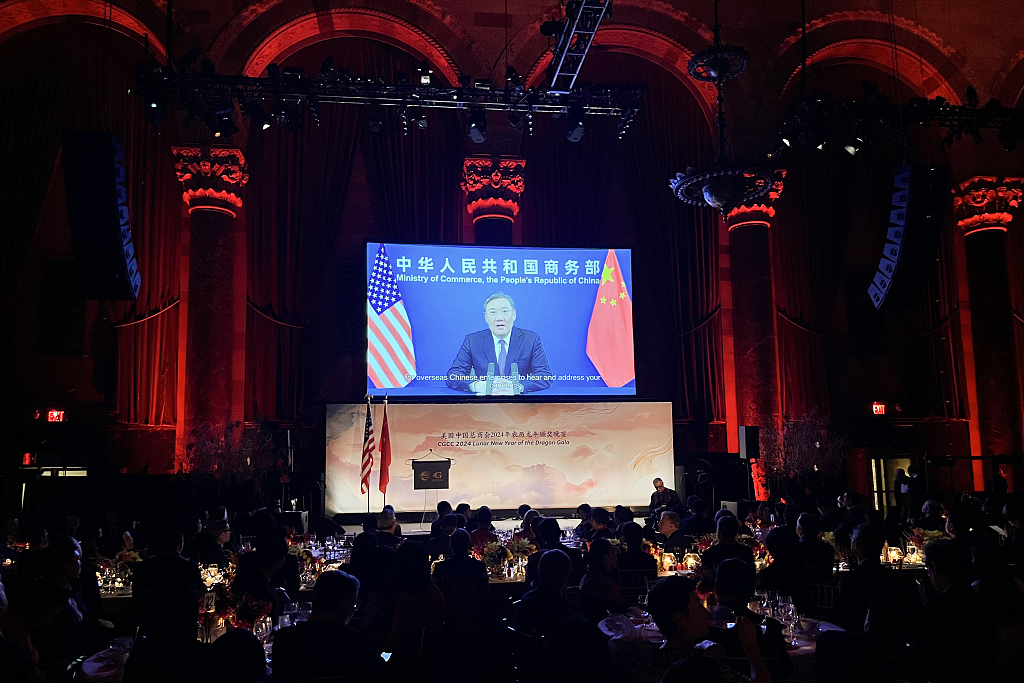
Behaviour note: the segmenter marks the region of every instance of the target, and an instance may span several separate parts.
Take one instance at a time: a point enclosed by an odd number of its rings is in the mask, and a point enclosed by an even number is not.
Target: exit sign
[[[47,422],[63,422],[65,417],[65,412],[66,411],[62,410],[51,409],[47,411]]]
[[[886,410],[885,403],[875,402],[872,405],[872,413],[875,415],[884,415]]]

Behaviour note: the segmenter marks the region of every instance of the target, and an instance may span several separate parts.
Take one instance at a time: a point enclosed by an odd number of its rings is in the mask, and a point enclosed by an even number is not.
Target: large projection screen
[[[512,375],[511,363],[522,376],[521,391],[501,400],[525,400],[550,396],[619,396],[636,394],[633,337],[631,252],[627,249],[576,249],[368,243],[366,257],[367,299],[367,392],[374,396],[424,396],[463,397],[496,394],[471,388],[473,380],[485,378],[491,364],[499,375]],[[495,314],[505,310],[503,318],[485,318],[485,301],[499,291],[510,298],[511,306],[493,306]],[[508,336],[506,368],[498,370],[498,339]]]
[[[671,403],[632,402],[558,404],[552,403],[389,404],[387,412],[392,458],[386,501],[400,513],[432,509],[438,496],[454,503],[467,502],[474,508],[485,505],[494,509],[514,509],[524,502],[536,508],[574,508],[584,502],[601,506],[625,505],[647,507],[654,477],[674,480]],[[375,449],[369,494],[360,494],[360,471],[366,404],[328,404],[326,422],[326,484],[325,507],[328,514],[379,511],[385,502],[379,488],[380,453]],[[410,459],[424,458],[432,448],[434,455],[454,459],[450,473],[450,489],[436,493],[414,489]],[[384,407],[375,403],[372,410],[376,440],[379,446]]]

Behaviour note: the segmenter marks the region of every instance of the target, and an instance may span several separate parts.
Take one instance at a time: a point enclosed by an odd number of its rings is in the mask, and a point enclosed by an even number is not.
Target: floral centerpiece
[[[489,573],[494,574],[498,574],[503,573],[508,562],[513,559],[512,552],[504,545],[497,541],[492,541],[473,550],[475,555],[484,562]]]
[[[508,542],[507,547],[511,555],[512,559],[518,560],[527,557],[535,551],[536,547],[526,539],[520,538],[513,538]]]
[[[700,552],[704,552],[713,545],[716,539],[714,535],[710,534],[706,534],[701,536],[696,539],[696,543],[697,547]]]
[[[932,531],[919,528],[914,528],[907,538],[907,545],[908,549],[912,546],[916,551],[914,555],[921,558],[927,544],[935,540],[949,538],[945,532],[940,530]]]

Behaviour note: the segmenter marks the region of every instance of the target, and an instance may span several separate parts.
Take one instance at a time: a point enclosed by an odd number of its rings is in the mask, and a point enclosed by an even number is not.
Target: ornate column
[[[773,204],[783,189],[785,170],[777,170],[771,191],[758,202],[737,206],[726,213],[725,220],[728,231],[733,313],[732,318],[737,414],[739,425],[780,428],[782,421],[775,320],[776,310],[771,258],[770,225],[775,213]],[[755,466],[753,474],[759,500],[764,498],[764,480],[759,466]]]
[[[188,470],[188,446],[203,437],[218,441],[227,437],[232,426],[244,419],[244,379],[246,260],[244,226],[235,219],[242,206],[241,192],[248,179],[245,160],[240,150],[203,147],[174,147],[176,176],[183,186],[183,199],[190,217],[182,243],[181,310],[178,381],[179,402],[175,468]]]
[[[520,209],[519,199],[525,187],[523,176],[525,159],[493,157],[482,157],[469,157],[464,160],[462,188],[466,193],[468,213],[472,219],[475,230],[475,243],[490,245],[512,245],[513,226]]]
[[[981,454],[1020,454],[1022,447],[1021,403],[1007,262],[1006,231],[1021,200],[1024,179],[975,176],[953,188],[953,202],[957,220],[964,237],[972,341],[977,389]],[[977,462],[974,468],[975,489],[984,488],[985,466]]]

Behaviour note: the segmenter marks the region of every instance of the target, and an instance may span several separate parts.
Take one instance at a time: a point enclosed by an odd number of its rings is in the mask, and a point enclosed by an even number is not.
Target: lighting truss
[[[389,84],[380,79],[342,75],[327,79],[320,77],[312,79],[291,72],[262,78],[216,74],[209,70],[177,69],[156,65],[140,67],[139,84],[149,107],[176,95],[184,103],[236,101],[243,109],[254,102],[265,101],[322,106],[326,104],[371,105],[435,109],[479,109],[528,115],[537,114],[561,115],[569,113],[571,106],[582,106],[587,115],[620,117],[620,133],[627,129],[638,109],[647,85],[625,85],[605,84],[576,87],[569,92],[518,86],[495,88],[487,81],[465,79],[461,86],[442,86],[427,84]]]
[[[611,12],[611,0],[571,0],[566,9],[566,25],[560,35],[552,57],[551,86],[550,92],[564,94],[572,92],[577,78],[602,20]]]

